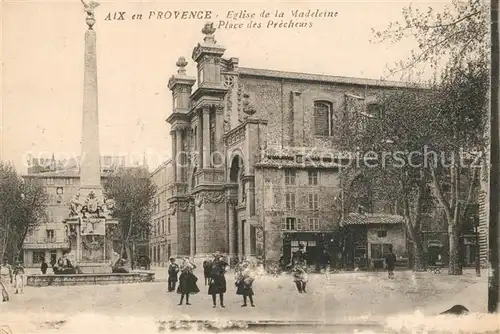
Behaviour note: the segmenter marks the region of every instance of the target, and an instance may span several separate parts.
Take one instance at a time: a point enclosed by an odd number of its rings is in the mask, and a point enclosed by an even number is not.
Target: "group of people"
[[[16,262],[15,266],[11,266],[5,258],[0,266],[0,285],[2,297],[2,302],[8,302],[10,299],[10,291],[13,284],[15,290],[15,294],[24,293],[24,280],[25,270],[23,264],[19,261]]]
[[[180,266],[175,262],[176,260],[172,256],[168,270],[168,292],[174,292],[178,282],[177,293],[181,295],[180,300],[178,305],[182,305],[185,297],[186,305],[191,305],[189,302],[189,296],[200,292],[197,283],[198,279],[194,273],[196,266],[188,257],[184,258]],[[220,307],[224,308],[224,295],[227,291],[227,284],[225,275],[229,265],[224,259],[222,255],[217,252],[212,259],[206,259],[203,263],[205,286],[208,286],[208,294],[212,296],[213,308],[217,308],[217,296],[218,296]],[[253,297],[254,293],[252,287],[254,279],[249,261],[242,261],[239,265],[237,271],[237,275],[235,284],[236,288],[236,294],[243,296],[243,302],[242,307],[246,307],[248,299],[252,307],[255,307]]]
[[[68,258],[59,258],[56,262],[54,258],[50,263],[50,267],[52,268],[54,274],[67,274],[76,273],[76,269]],[[49,265],[44,258],[42,260],[40,268],[41,272],[43,275],[47,274],[47,269],[48,271]]]

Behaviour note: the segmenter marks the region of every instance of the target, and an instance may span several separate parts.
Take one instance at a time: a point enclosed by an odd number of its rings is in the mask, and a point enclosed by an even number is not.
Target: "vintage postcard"
[[[0,333],[107,333],[212,332],[306,333],[493,332],[498,331],[498,175],[498,6],[482,0],[306,1],[275,2],[79,0],[40,1],[3,0],[2,5],[2,102],[0,156]]]

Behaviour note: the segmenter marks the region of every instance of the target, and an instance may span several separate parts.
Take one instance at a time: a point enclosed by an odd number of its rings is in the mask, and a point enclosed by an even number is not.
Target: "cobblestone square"
[[[178,306],[179,297],[177,293],[168,292],[164,268],[158,268],[155,283],[90,286],[47,287],[43,288],[26,287],[23,295],[13,295],[11,302],[1,304],[2,321],[14,328],[29,323],[36,327],[44,321],[65,321],[92,314],[104,317],[130,317],[160,321],[177,320],[214,320],[227,321],[231,320],[252,321],[260,320],[275,321],[318,321],[330,323],[363,322],[380,322],[387,317],[413,313],[418,309],[425,315],[434,315],[447,309],[456,304],[463,304],[472,312],[482,313],[487,311],[486,287],[487,281],[486,275],[478,278],[473,271],[466,271],[463,276],[449,276],[445,274],[415,273],[408,271],[396,272],[396,279],[388,280],[386,272],[361,272],[339,273],[329,275],[311,274],[307,294],[301,294],[297,292],[290,276],[283,275],[276,278],[265,276],[257,279],[254,290],[256,307],[241,308],[241,296],[237,296],[232,273],[227,274],[228,291],[225,297],[226,308],[212,308],[211,299],[204,284],[201,272],[197,272],[200,293],[190,297],[191,305]],[[28,314],[21,324],[17,315]]]

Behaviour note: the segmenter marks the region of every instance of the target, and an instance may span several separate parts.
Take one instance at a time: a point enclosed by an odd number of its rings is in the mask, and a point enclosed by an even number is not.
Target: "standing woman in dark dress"
[[[181,298],[178,305],[182,305],[184,297],[186,297],[186,305],[191,305],[189,302],[189,295],[198,293],[200,291],[196,283],[198,278],[193,274],[193,271],[196,267],[193,262],[190,261],[188,257],[186,257],[183,262],[181,266],[181,274],[179,278],[179,285],[177,291],[177,293],[181,294]]]
[[[224,309],[224,300],[223,296],[226,291],[226,280],[224,275],[227,267],[230,265],[222,259],[222,257],[219,253],[215,253],[212,263],[210,274],[208,294],[212,296],[213,308],[217,307],[216,306],[216,297],[218,293],[220,300],[220,306]]]

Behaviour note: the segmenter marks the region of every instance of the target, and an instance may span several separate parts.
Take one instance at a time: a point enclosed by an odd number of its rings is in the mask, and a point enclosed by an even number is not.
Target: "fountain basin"
[[[82,274],[71,274],[49,275],[35,274],[27,275],[27,286],[39,287],[54,286],[94,285],[120,284],[133,283],[154,282],[155,276],[155,272],[141,271],[143,272],[119,273],[104,273]]]

